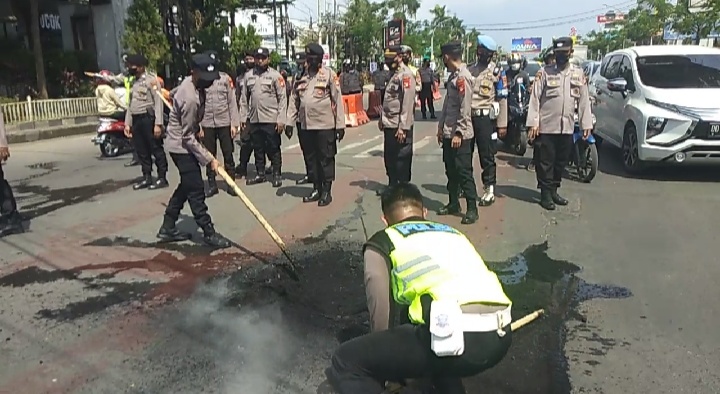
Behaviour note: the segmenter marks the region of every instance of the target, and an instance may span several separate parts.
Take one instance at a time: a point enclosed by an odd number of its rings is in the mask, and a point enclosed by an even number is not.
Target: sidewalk
[[[94,116],[84,116],[71,118],[46,121],[29,122],[13,125],[6,125],[6,130],[9,144],[22,143],[64,137],[83,134],[95,133],[98,121],[98,117]]]

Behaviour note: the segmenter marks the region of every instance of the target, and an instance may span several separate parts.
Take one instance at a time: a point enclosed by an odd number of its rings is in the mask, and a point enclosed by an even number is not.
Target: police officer
[[[313,192],[309,195],[303,198],[303,202],[317,202],[318,206],[328,206],[332,201],[331,187],[335,177],[335,156],[337,152],[337,141],[341,141],[344,137],[345,120],[339,79],[331,69],[322,66],[323,47],[316,43],[306,45],[306,52],[307,74],[302,76],[294,86],[288,110],[288,127],[297,122],[299,129],[306,133],[307,152],[303,152],[310,160],[312,167]],[[291,135],[293,130],[286,131]]]
[[[113,85],[123,85],[125,92],[123,99],[126,107],[129,106],[130,100],[130,93],[134,76],[130,75],[129,70],[129,66],[127,62],[128,55],[123,53],[122,58],[125,69],[125,71],[117,75],[111,76],[102,75],[103,78]],[[141,164],[135,150],[132,151],[132,160],[124,165],[126,167],[131,167]]]
[[[379,128],[384,134],[384,149],[383,156],[389,185],[410,182],[413,150],[413,136],[415,93],[416,82],[413,72],[406,64],[410,59],[411,49],[406,45],[388,47],[385,52],[385,61],[391,72],[391,77],[386,88],[382,115],[378,124]],[[382,194],[382,190],[377,191],[378,195]]]
[[[507,113],[507,82],[504,70],[491,61],[497,50],[497,45],[494,39],[488,36],[482,35],[477,38],[477,62],[468,68],[475,79],[473,86],[472,121],[482,172],[482,181],[484,188],[484,193],[480,198],[480,205],[489,206],[495,202],[494,187],[496,183],[496,168],[495,155],[497,151],[497,143],[498,133],[502,138],[506,134],[508,118]]]
[[[24,228],[22,224],[22,219],[17,210],[17,204],[11,188],[5,177],[3,168],[3,164],[10,158],[10,154],[4,120],[4,116],[2,110],[0,110],[0,238],[10,235],[24,232]]]
[[[430,58],[423,59],[422,67],[418,71],[421,83],[421,89],[419,95],[422,117],[423,119],[427,119],[427,110],[429,108],[431,119],[436,119],[433,98],[433,92],[434,72],[430,66]]]
[[[219,72],[220,78],[214,81],[210,87],[206,89],[205,94],[206,99],[204,115],[200,124],[203,143],[214,158],[217,154],[217,144],[219,140],[225,168],[231,178],[235,178],[234,170],[235,166],[233,154],[234,150],[233,140],[237,134],[240,122],[235,90],[230,76],[223,72]],[[212,197],[218,193],[215,171],[208,166],[207,170],[208,184],[207,197]],[[208,51],[204,53],[214,60],[214,67],[219,68],[218,54],[214,51]],[[235,195],[234,190],[228,184],[227,191],[230,195]]]
[[[247,177],[247,170],[248,164],[253,153],[252,141],[249,133],[246,128],[241,128],[239,142],[240,148],[238,165],[235,170],[236,178]],[[247,51],[244,58],[241,62],[236,82],[236,94],[239,107],[242,108],[242,96],[249,100],[249,96],[243,96],[243,91],[245,88],[245,79],[250,71],[254,70],[255,64],[254,56],[256,51]],[[245,121],[247,125],[247,119],[241,118],[241,122]]]
[[[537,139],[539,146],[535,145],[533,149],[539,149],[536,176],[541,190],[540,205],[547,210],[554,210],[557,205],[568,205],[568,200],[560,196],[558,192],[565,167],[569,160],[573,143],[574,119],[576,104],[580,125],[583,130],[583,139],[590,135],[593,126],[590,101],[583,69],[569,63],[573,50],[573,40],[569,37],[562,37],[553,41],[553,51],[556,64],[543,67],[538,74],[533,84],[530,100],[527,122],[530,140]]]
[[[449,203],[438,211],[439,215],[458,214],[461,210],[459,199],[459,191],[463,189],[463,195],[467,203],[467,211],[460,223],[467,224],[475,223],[478,219],[477,192],[472,170],[474,135],[471,114],[471,106],[473,98],[473,77],[462,60],[463,48],[461,42],[453,41],[441,47],[444,63],[451,73],[442,112],[438,124],[437,139],[443,150],[443,161],[445,165]]]
[[[471,377],[495,366],[503,359],[512,343],[511,320],[511,303],[495,273],[489,270],[471,242],[460,231],[447,225],[427,220],[423,197],[417,187],[411,184],[391,185],[381,198],[383,220],[387,227],[373,235],[364,246],[364,269],[371,333],[343,343],[333,354],[330,367],[326,372],[329,382],[339,394],[382,393],[386,381],[396,382],[423,377],[430,377],[436,393],[451,394],[466,393],[461,378]],[[395,325],[399,317],[410,322]]]
[[[164,216],[163,223],[157,235],[162,241],[169,242],[183,241],[191,238],[191,234],[185,233],[176,228],[176,223],[185,203],[188,202],[196,222],[204,233],[204,240],[208,245],[219,248],[228,248],[231,242],[215,231],[205,200],[205,192],[200,166],[208,166],[215,172],[220,164],[197,139],[196,135],[200,130],[199,122],[203,118],[206,96],[206,92],[220,76],[213,59],[208,54],[197,54],[192,57],[192,73],[190,77],[185,78],[173,95],[173,101],[167,133],[167,146],[171,157],[179,171],[180,181],[169,201]]]
[[[162,140],[164,105],[159,95],[160,87],[156,76],[146,71],[148,60],[142,55],[135,54],[127,56],[127,61],[129,66],[128,71],[134,77],[130,93],[130,101],[125,120],[125,134],[128,138],[132,138],[134,146],[141,164],[143,179],[132,187],[136,190],[148,188],[153,189],[165,188],[169,185],[166,176],[168,168],[167,158],[163,147]],[[157,168],[158,179],[153,182],[152,175],[153,157]]]
[[[540,149],[539,147],[541,143],[537,138],[535,141],[529,141],[533,147],[533,157],[531,161],[527,165],[526,169],[529,171],[535,171],[536,165],[538,161],[539,153]],[[545,54],[543,58],[543,61],[546,66],[550,65],[555,64],[555,58],[551,47]],[[534,80],[538,80],[541,74],[542,68],[536,74]]]
[[[373,78],[374,90],[378,92],[380,96],[381,100],[381,106],[384,102],[384,97],[386,86],[388,82],[390,77],[390,73],[385,64],[379,66],[377,70],[373,74]]]
[[[345,59],[343,66],[343,70],[340,76],[340,82],[342,95],[349,95],[362,93],[362,86],[359,74],[349,59]]]
[[[300,121],[296,120],[295,126],[297,130],[299,142],[302,153],[306,171],[304,177],[296,181],[297,186],[313,182],[313,177],[314,165],[312,156],[311,139],[307,131],[303,129]],[[292,97],[292,93],[306,74],[306,52],[300,52],[296,54],[296,62],[298,66],[298,70],[293,77],[293,82],[289,96],[288,112],[289,114],[294,103]],[[289,130],[286,126],[286,133],[289,139],[292,137],[292,126]]]
[[[253,143],[257,173],[255,178],[246,180],[247,186],[266,182],[266,174],[259,172],[265,167],[265,154],[269,155],[272,166],[273,177],[272,186],[277,188],[282,185],[281,166],[282,168],[281,143],[281,133],[285,130],[287,103],[285,81],[279,72],[269,66],[269,59],[270,51],[266,48],[259,48],[255,55],[256,67],[246,75],[243,89],[240,107],[241,121],[247,120],[248,124],[242,123],[243,127],[247,126]]]

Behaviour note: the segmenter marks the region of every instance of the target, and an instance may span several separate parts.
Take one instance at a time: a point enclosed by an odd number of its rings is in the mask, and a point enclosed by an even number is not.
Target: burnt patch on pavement
[[[187,242],[149,242],[122,236],[117,236],[113,237],[102,237],[86,243],[82,246],[109,247],[126,247],[146,249],[156,249],[177,252],[187,256],[191,256],[208,255],[219,248],[217,248],[189,241]]]

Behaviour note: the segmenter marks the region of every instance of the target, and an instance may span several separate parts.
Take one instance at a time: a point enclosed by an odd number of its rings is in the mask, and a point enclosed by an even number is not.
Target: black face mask
[[[238,77],[243,75],[245,74],[247,70],[247,66],[245,64],[241,64],[237,66],[236,73]]]
[[[137,68],[129,68],[127,71],[129,76],[137,76],[139,72]]]
[[[255,62],[253,61],[251,62],[246,62],[246,66],[248,70],[249,70],[255,67]]]
[[[569,55],[565,53],[560,52],[555,54],[555,61],[557,65],[562,66],[563,66],[568,63],[569,59]]]
[[[322,59],[316,56],[306,57],[306,64],[309,69],[315,70],[319,69],[319,68],[322,63]]]
[[[485,53],[479,53],[477,56],[478,62],[481,64],[485,64],[485,65],[489,64],[492,58],[492,55]]]
[[[212,85],[214,81],[198,80],[194,82],[194,83],[197,89],[199,89],[203,90],[208,88]]]

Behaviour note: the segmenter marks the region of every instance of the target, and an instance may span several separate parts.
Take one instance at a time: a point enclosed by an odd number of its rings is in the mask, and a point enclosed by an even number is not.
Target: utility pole
[[[274,39],[275,51],[277,52],[279,49],[278,31],[277,26],[277,2],[278,1],[274,0],[272,2],[273,15],[274,35]]]
[[[283,5],[284,7],[284,13],[285,19],[284,17],[285,27],[285,54],[287,59],[290,60],[290,44],[289,31],[291,27],[290,25],[288,7],[288,2],[289,1],[285,0]]]
[[[333,0],[333,5],[332,38],[332,43],[330,47],[331,59],[338,61],[337,56],[336,50],[337,42],[337,27],[338,9],[337,0]]]

